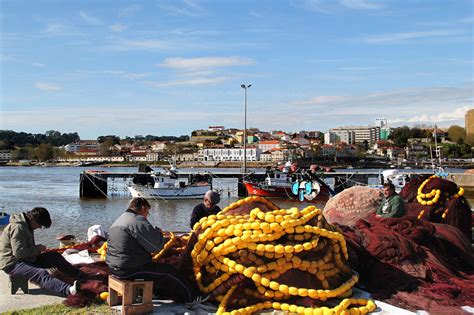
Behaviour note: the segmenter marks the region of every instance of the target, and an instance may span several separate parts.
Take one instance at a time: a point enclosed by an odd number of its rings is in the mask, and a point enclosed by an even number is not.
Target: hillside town
[[[330,129],[325,133],[318,131],[302,131],[291,133],[279,130],[265,131],[253,128],[245,130],[220,126],[210,126],[206,129],[192,131],[191,136],[172,137],[138,136],[122,139],[116,136],[102,136],[95,140],[81,140],[75,132],[76,140],[62,145],[41,144],[34,150],[28,145],[22,147],[6,145],[3,138],[3,150],[0,150],[0,160],[3,164],[15,162],[22,164],[37,162],[77,163],[155,163],[172,159],[179,164],[185,162],[191,165],[214,166],[244,161],[244,150],[247,157],[246,161],[264,165],[276,164],[291,160],[313,161],[318,160],[332,162],[345,159],[361,160],[365,158],[380,159],[395,161],[425,161],[440,156],[456,158],[472,158],[472,150],[470,140],[473,134],[474,110],[470,110],[466,115],[466,129],[458,126],[452,126],[447,129],[433,127],[415,128],[390,128],[385,118],[376,119],[374,125],[358,126],[346,126]],[[47,137],[61,137],[60,133],[53,131],[47,133]]]

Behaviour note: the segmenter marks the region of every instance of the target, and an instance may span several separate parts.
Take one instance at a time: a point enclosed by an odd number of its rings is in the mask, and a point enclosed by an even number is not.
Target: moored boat
[[[128,186],[128,189],[133,197],[141,197],[149,199],[198,199],[203,198],[205,194],[208,190],[212,189],[212,185],[210,179],[200,175],[190,175],[186,177],[180,177],[178,174],[176,169],[172,169],[166,172],[144,174],[140,177],[133,178],[133,183]]]
[[[327,201],[331,196],[335,194],[331,188],[317,175],[311,171],[299,170],[299,171],[292,173],[285,171],[271,171],[267,172],[267,176],[263,182],[247,181],[243,181],[248,195],[260,196],[270,198],[279,198],[304,201]]]

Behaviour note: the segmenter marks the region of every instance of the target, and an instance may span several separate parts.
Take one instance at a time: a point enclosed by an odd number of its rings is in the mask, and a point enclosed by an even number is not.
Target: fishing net
[[[459,306],[470,305],[474,297],[474,259],[469,241],[458,229],[446,224],[433,224],[411,216],[400,218],[380,219],[373,217],[358,221],[354,227],[340,226],[348,243],[349,261],[351,266],[360,273],[360,283],[377,298],[398,306],[412,310],[423,309],[430,312],[434,312],[447,307],[453,311],[459,310]],[[427,304],[418,302],[432,300]]]
[[[325,206],[323,212],[324,216],[329,223],[335,223],[352,226],[360,219],[364,219],[376,212],[382,199],[382,193],[380,189],[371,188],[364,186],[354,186],[341,192],[329,200]]]
[[[436,223],[442,223],[454,226],[461,230],[466,236],[470,238],[472,233],[472,212],[469,204],[464,196],[464,189],[455,184],[454,182],[440,178],[436,176],[422,176],[414,179],[407,184],[399,194],[405,201],[405,207],[406,215],[416,216],[420,219]]]
[[[376,309],[373,301],[362,299],[349,299],[353,287],[357,282],[358,276],[347,264],[347,251],[343,235],[325,220],[321,211],[313,206],[300,210],[296,208],[280,209],[270,202],[260,197],[249,197],[230,205],[218,214],[201,219],[194,227],[197,233],[197,241],[192,247],[191,255],[194,276],[201,291],[211,295],[211,300],[219,303],[218,313],[251,313],[265,309],[275,309],[301,314],[317,312],[337,312],[343,314],[354,312],[363,314]],[[327,299],[339,299],[333,307],[328,307]]]

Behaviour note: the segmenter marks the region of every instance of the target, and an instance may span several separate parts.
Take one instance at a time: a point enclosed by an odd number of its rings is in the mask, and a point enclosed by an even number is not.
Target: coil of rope
[[[201,291],[210,295],[219,303],[218,314],[247,314],[266,309],[273,309],[303,314],[365,314],[375,309],[377,305],[371,300],[345,298],[332,308],[324,306],[324,301],[331,298],[343,298],[352,295],[352,287],[358,282],[358,275],[350,270],[347,264],[348,253],[343,235],[332,226],[326,222],[320,210],[313,206],[300,210],[296,208],[286,209],[279,209],[262,197],[249,197],[230,205],[218,214],[203,218],[193,227],[198,233],[198,239],[191,253],[195,278]],[[292,272],[303,272],[311,279],[310,288],[298,287],[291,281],[287,281]],[[233,210],[246,203],[256,202],[267,204],[270,210],[265,212],[256,207],[247,214],[232,213]],[[308,297],[313,301],[311,308],[296,304],[295,300]]]

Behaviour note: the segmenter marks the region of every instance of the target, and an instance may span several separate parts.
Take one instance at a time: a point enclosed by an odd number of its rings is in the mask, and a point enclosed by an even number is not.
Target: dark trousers
[[[128,269],[127,270],[121,269],[110,268],[111,273],[118,278],[123,279],[141,279],[154,281],[153,292],[161,297],[165,297],[173,300],[176,302],[190,302],[194,300],[197,295],[196,291],[175,267],[169,264],[157,263],[149,263],[140,268]]]
[[[69,292],[70,285],[58,279],[51,276],[45,268],[57,268],[61,271],[71,276],[77,276],[79,271],[66,261],[62,255],[56,252],[41,253],[34,263],[28,262],[18,262],[14,265],[4,270],[7,274],[14,276],[23,276],[36,283],[42,288],[67,296]]]

